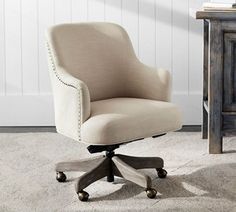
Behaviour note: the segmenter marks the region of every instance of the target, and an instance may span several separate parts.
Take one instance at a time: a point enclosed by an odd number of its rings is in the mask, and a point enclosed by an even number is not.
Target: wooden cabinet
[[[236,134],[236,12],[230,11],[232,12],[197,11],[196,18],[204,20],[204,52],[203,97],[203,114],[202,133],[202,137],[209,140],[209,153],[215,154],[222,153],[222,142],[223,136]]]
[[[236,111],[236,71],[235,73],[236,63],[236,31],[235,33],[229,32],[225,32],[224,35],[224,72],[223,77],[224,81],[223,82],[224,86],[223,101],[223,111],[227,112]]]

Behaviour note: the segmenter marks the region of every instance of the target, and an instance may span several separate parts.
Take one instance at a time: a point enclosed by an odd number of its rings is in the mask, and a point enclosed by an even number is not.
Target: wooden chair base
[[[114,176],[121,177],[134,183],[146,189],[147,195],[150,198],[155,198],[156,194],[156,190],[152,188],[151,178],[136,169],[156,168],[159,178],[166,178],[167,172],[163,168],[164,164],[163,159],[158,157],[135,157],[117,154],[116,156],[113,152],[109,152],[104,156],[100,156],[89,159],[81,160],[77,161],[63,162],[56,164],[57,179],[60,182],[66,182],[66,176],[63,172],[70,171],[82,171],[86,172],[80,177],[76,180],[75,189],[78,196],[81,201],[88,201],[89,194],[83,190],[94,182],[102,178],[107,177],[107,181],[110,182],[114,181]]]

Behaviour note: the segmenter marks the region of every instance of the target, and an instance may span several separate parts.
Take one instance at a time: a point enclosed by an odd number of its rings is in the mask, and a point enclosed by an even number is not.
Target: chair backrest
[[[86,83],[90,91],[91,101],[117,97],[125,96],[125,70],[129,67],[130,61],[137,60],[130,40],[125,30],[118,25],[110,23],[81,23],[79,24],[64,24],[51,27],[48,32],[51,47],[55,55],[55,65],[60,66],[67,70],[70,74]]]

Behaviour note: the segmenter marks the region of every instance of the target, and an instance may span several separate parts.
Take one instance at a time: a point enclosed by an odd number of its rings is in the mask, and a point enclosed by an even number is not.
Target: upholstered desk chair
[[[137,157],[115,154],[114,150],[123,144],[148,137],[155,137],[181,128],[181,116],[178,107],[170,102],[170,76],[168,72],[162,69],[156,70],[141,63],[136,57],[130,40],[125,30],[116,24],[106,23],[83,23],[81,24],[64,24],[51,27],[47,33],[47,41],[50,73],[54,97],[55,113],[55,120],[57,132],[77,141],[87,143],[89,153],[105,152],[105,154],[91,159],[59,163],[56,165],[57,179],[60,183],[66,181],[65,171],[86,171],[83,175],[76,180],[76,191],[80,200],[87,201],[89,196],[84,190],[87,186],[106,176],[108,182],[114,181],[114,176],[122,177],[145,188],[148,197],[153,199],[156,195],[156,191],[151,185],[150,177],[135,169],[155,168],[159,177],[164,178],[167,173],[163,168],[163,160],[158,157]]]

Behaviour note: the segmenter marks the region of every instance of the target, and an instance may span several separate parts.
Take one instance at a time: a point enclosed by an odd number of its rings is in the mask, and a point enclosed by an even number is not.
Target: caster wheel
[[[66,180],[66,175],[62,172],[57,172],[56,177],[57,181],[60,182],[65,182]]]
[[[157,169],[157,173],[159,178],[166,178],[167,174],[167,171],[166,170],[161,168],[162,169]]]
[[[155,198],[157,193],[157,191],[155,189],[151,188],[150,188],[146,190],[147,197],[151,199]]]
[[[80,201],[85,201],[83,202],[88,201],[89,195],[88,193],[82,190],[83,191],[78,192],[78,197]]]

